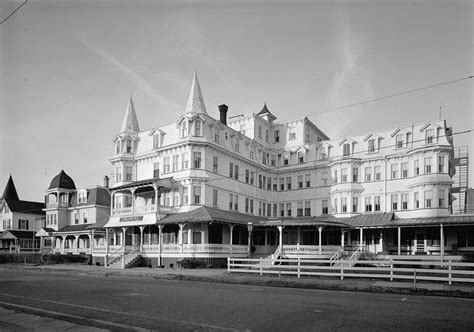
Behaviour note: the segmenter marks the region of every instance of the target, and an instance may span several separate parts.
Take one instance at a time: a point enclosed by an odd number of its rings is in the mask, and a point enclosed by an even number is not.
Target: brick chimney
[[[220,122],[226,125],[227,125],[227,116],[228,106],[224,104],[220,105],[218,107],[220,114]]]

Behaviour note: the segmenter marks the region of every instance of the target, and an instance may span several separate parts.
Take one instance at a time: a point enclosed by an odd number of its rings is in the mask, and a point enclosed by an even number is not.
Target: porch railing
[[[161,248],[161,252],[165,254],[177,254],[184,253],[182,254],[205,253],[228,254],[232,253],[237,254],[243,254],[247,253],[248,246],[244,245],[232,245],[232,251],[231,249],[231,245],[221,244],[163,244]],[[151,245],[144,244],[142,247],[142,252],[146,254],[155,254],[159,252],[159,244],[155,244]]]
[[[111,253],[105,257],[105,266],[109,266],[120,259],[122,257],[124,248],[125,247],[121,246],[119,248]]]

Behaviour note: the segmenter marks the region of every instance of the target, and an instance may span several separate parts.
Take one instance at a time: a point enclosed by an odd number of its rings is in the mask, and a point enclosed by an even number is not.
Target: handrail
[[[281,246],[280,244],[272,255],[271,256],[272,262],[273,264],[275,260],[278,259],[278,258],[281,254]]]
[[[108,267],[109,266],[113,263],[119,258],[121,257],[121,254],[123,254],[123,250],[124,246],[121,246],[116,250],[108,255],[106,255],[107,263]],[[113,260],[109,260],[110,256],[111,257],[115,255],[118,255]]]
[[[127,258],[133,254],[134,254],[141,249],[141,245],[138,246],[130,252],[127,255],[126,253],[125,260],[127,260]]]
[[[353,253],[349,259],[349,261],[357,260],[361,253],[362,253],[363,249],[362,247],[358,247],[356,251]]]
[[[330,264],[331,266],[336,263],[334,262],[337,261],[338,261],[343,254],[344,250],[341,246],[341,248],[339,250],[330,257]]]

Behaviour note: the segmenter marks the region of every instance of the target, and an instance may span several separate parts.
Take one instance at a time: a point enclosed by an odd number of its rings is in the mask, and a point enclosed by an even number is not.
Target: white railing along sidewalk
[[[280,265],[270,265],[261,259],[243,258],[234,258],[228,257],[228,273],[245,273],[273,274],[286,275],[297,275],[298,278],[302,276],[321,276],[338,277],[342,280],[345,278],[373,278],[395,280],[411,280],[415,283],[420,280],[427,281],[436,281],[447,282],[451,285],[453,282],[468,283],[474,283],[474,263],[469,263],[453,262],[452,260],[444,261],[395,260],[391,259],[381,260],[367,260],[359,261],[353,266],[344,266],[343,264],[334,266],[332,260],[296,259],[277,259],[274,261]]]

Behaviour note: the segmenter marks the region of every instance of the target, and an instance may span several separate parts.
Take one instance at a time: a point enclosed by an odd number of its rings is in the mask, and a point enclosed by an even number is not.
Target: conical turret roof
[[[130,97],[125,114],[122,124],[120,133],[127,132],[133,132],[137,133],[140,131],[138,122],[133,102],[132,96],[130,96]]]
[[[187,103],[185,111],[185,113],[203,113],[207,114],[206,108],[204,102],[200,86],[197,75],[197,73],[195,70],[194,74],[190,92]]]
[[[58,188],[65,189],[70,189],[75,190],[76,188],[74,182],[71,177],[64,172],[64,170],[62,170],[59,174],[54,177],[49,186],[48,189],[54,189]]]
[[[4,190],[3,194],[1,198],[4,199],[20,200],[17,192],[11,175],[10,175],[9,179]]]

